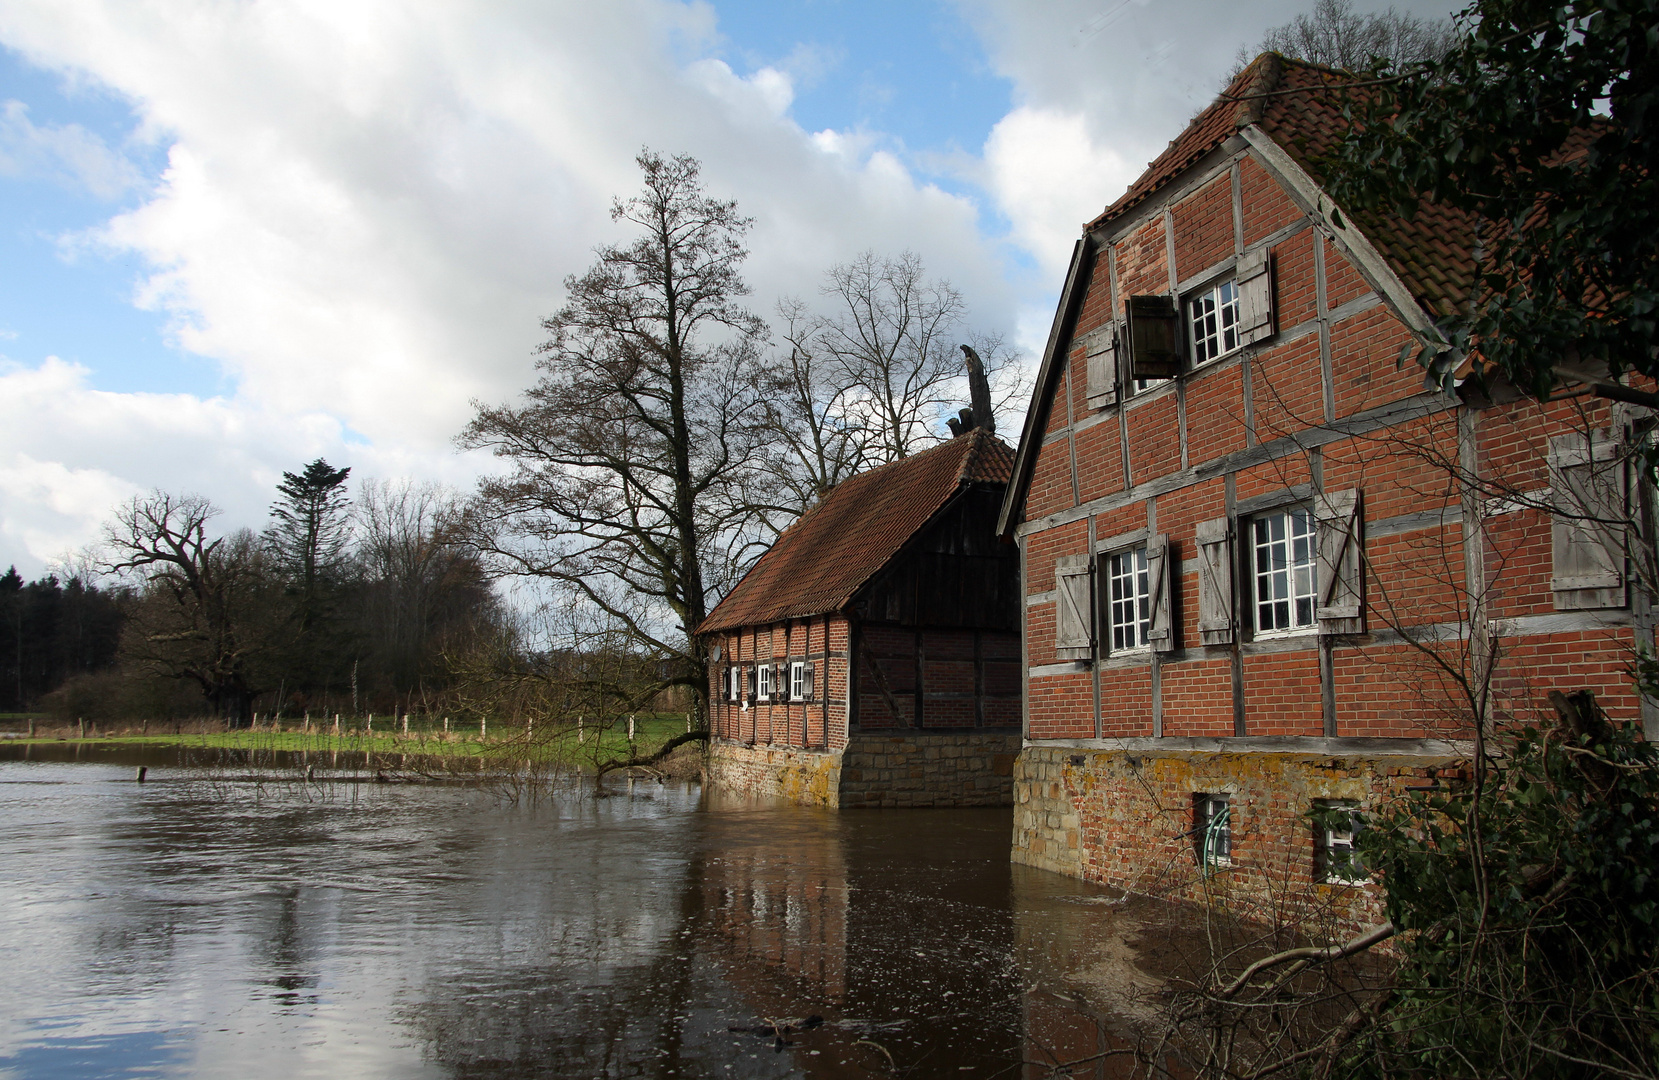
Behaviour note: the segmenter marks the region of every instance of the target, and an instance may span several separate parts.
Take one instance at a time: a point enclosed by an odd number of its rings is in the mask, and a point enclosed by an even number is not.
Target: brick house
[[[1241,898],[1317,897],[1342,925],[1376,918],[1375,890],[1350,880],[1348,811],[1459,771],[1473,728],[1465,687],[1490,687],[1492,720],[1548,720],[1547,690],[1592,688],[1615,719],[1651,718],[1627,674],[1636,641],[1652,641],[1653,623],[1610,524],[1628,516],[1618,449],[1634,413],[1582,389],[1554,402],[1429,390],[1404,348],[1437,341],[1433,320],[1459,302],[1475,272],[1473,229],[1435,205],[1408,219],[1340,213],[1325,190],[1318,162],[1342,130],[1342,74],[1266,54],[1251,65],[1094,221],[1077,244],[1033,395],[999,528],[1019,541],[1025,601],[1024,742],[1016,773],[1015,860],[1130,889],[1194,896],[1224,884]]]
[[[987,430],[973,429],[938,446],[853,476],[830,491],[782,535],[699,627],[711,655],[711,784],[829,806],[1007,805],[1010,801],[1013,760],[1020,744],[1018,553],[995,530],[1014,452]]]

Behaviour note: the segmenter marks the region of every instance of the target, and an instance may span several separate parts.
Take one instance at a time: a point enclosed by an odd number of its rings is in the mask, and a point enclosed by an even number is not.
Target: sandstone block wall
[[[1013,770],[1020,746],[1019,734],[905,734],[858,734],[850,740],[841,762],[841,807],[976,806],[1008,806],[1013,802]]]
[[[807,805],[835,807],[840,805],[839,787],[842,765],[840,752],[810,750],[796,747],[752,745],[717,739],[712,741],[707,774],[708,783],[724,792],[762,798],[779,798]]]
[[[711,744],[708,783],[724,792],[831,807],[914,807],[1005,806],[1013,804],[1014,772],[1020,741],[1018,734],[953,733],[853,734],[842,752],[806,750],[798,747],[750,745],[718,739]]]

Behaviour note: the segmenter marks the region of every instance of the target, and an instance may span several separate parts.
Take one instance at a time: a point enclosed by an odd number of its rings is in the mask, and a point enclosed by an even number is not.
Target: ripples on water
[[[609,782],[616,795],[598,800],[572,790],[530,806],[457,785],[249,784],[236,771],[181,765],[177,751],[148,753],[149,782],[133,783],[135,757],[111,753],[84,763],[23,761],[15,746],[0,763],[0,1077],[710,1077],[1021,1076],[1021,1059],[1079,1058],[1123,1030],[1130,984],[1149,985],[1124,950],[1138,926],[1088,885],[1008,865],[1009,812],[978,810],[828,812],[792,806],[710,805],[695,786]],[[777,1039],[774,1028],[812,1016],[823,1022]]]

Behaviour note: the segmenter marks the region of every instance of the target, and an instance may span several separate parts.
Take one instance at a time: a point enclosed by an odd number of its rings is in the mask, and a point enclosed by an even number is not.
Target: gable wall
[[[1513,488],[1549,491],[1544,456],[1550,436],[1610,423],[1607,404],[1585,397],[1545,406],[1522,402],[1477,412],[1423,390],[1421,369],[1400,348],[1416,339],[1314,215],[1306,214],[1247,150],[1220,164],[1169,205],[1146,207],[1122,234],[1101,236],[1024,507],[1027,750],[1087,750],[1082,777],[1123,738],[1155,755],[1163,740],[1214,740],[1221,755],[1229,739],[1288,739],[1314,749],[1349,739],[1396,739],[1400,754],[1469,735],[1456,687],[1435,660],[1467,666],[1470,592],[1485,596],[1502,643],[1496,683],[1499,716],[1547,722],[1541,695],[1549,689],[1593,688],[1616,721],[1640,716],[1627,671],[1634,630],[1631,611],[1557,612],[1551,588],[1551,517],[1535,507],[1490,513],[1465,528],[1462,491],[1451,469],[1461,457]],[[1310,501],[1314,492],[1360,491],[1365,525],[1366,634],[1240,637],[1236,646],[1205,646],[1198,631],[1197,525],[1224,516],[1246,531],[1251,503]],[[1082,336],[1122,315],[1127,296],[1198,287],[1230,272],[1232,258],[1263,242],[1274,252],[1277,335],[1105,410],[1087,408]],[[1063,660],[1056,652],[1056,559],[1092,553],[1138,529],[1167,536],[1180,568],[1173,576],[1176,649]],[[1237,835],[1240,859],[1313,871],[1306,829],[1285,827]],[[1104,855],[1130,841],[1086,834],[1066,840],[1084,856],[1071,871],[1116,881]],[[1064,839],[1029,814],[1016,819],[1016,858],[1050,865],[1032,853]],[[1274,803],[1286,822],[1308,809]],[[1243,605],[1248,585],[1240,566],[1235,587]],[[1432,641],[1429,654],[1401,635]],[[1347,768],[1335,758],[1313,769]]]

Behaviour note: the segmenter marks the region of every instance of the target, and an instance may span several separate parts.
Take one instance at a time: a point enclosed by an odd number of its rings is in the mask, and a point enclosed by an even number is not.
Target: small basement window
[[[1254,627],[1257,635],[1289,633],[1315,628],[1317,624],[1317,528],[1314,516],[1307,507],[1294,507],[1278,512],[1255,517],[1251,523],[1251,555],[1254,601]]]
[[[1352,884],[1366,882],[1368,874],[1355,848],[1355,840],[1363,825],[1357,805],[1349,800],[1318,800],[1314,804],[1317,879],[1331,884]]]
[[[1231,865],[1231,830],[1230,795],[1223,793],[1195,793],[1193,797],[1194,819],[1193,835],[1199,866],[1205,868]]]
[[[1235,280],[1229,279],[1189,297],[1187,301],[1187,319],[1193,366],[1197,366],[1241,348],[1239,291]]]

